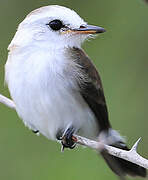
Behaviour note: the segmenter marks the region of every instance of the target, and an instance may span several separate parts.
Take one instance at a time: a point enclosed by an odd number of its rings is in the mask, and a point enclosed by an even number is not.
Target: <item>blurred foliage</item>
[[[121,134],[125,135],[130,146],[140,137],[142,137],[142,141],[139,147],[139,152],[144,156],[148,156],[147,152],[148,146],[148,97],[148,6],[141,0],[95,0],[91,1],[67,0],[30,0],[26,1],[20,0],[0,0],[0,87],[0,92],[9,97],[7,88],[3,86],[4,72],[4,67],[7,57],[7,47],[15,32],[17,26],[30,11],[41,6],[55,4],[63,5],[73,9],[90,24],[103,26],[108,31],[96,39],[85,43],[84,49],[94,61],[101,74],[103,83],[111,121],[114,128],[120,130]],[[55,142],[50,141],[41,136],[38,137],[26,128],[15,112],[0,104],[0,179],[7,180],[37,180],[50,179],[73,180],[78,180],[83,179],[87,180],[110,179],[117,179],[111,171],[106,165],[102,158],[97,156],[95,152],[89,149],[80,147],[73,150],[67,150],[63,153],[60,152],[60,145]]]

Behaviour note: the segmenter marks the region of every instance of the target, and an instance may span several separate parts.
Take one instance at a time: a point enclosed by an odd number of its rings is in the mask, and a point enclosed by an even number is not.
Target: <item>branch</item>
[[[103,143],[94,141],[80,136],[74,135],[73,140],[78,144],[83,145],[89,147],[98,151],[99,149],[99,151],[106,150],[109,154],[123,159],[131,162],[141,166],[147,169],[148,169],[148,160],[144,158],[137,153],[137,149],[138,143],[139,143],[141,138],[138,139],[136,143],[135,143],[131,149],[131,150],[128,151],[117,148],[104,144]]]
[[[117,148],[104,144],[103,143],[94,141],[80,136],[74,135],[73,138],[74,141],[78,144],[89,147],[98,151],[98,150],[100,151],[105,150],[110,154],[114,156],[118,157],[131,162],[141,166],[147,169],[148,169],[148,160],[144,158],[137,153],[137,147],[140,140],[140,137],[138,140],[133,146],[131,150],[128,151]],[[10,108],[15,110],[16,108],[15,103],[13,101],[6,97],[0,94],[0,103],[4,104]]]
[[[0,103],[1,103],[9,107],[10,108],[15,110],[16,108],[15,103],[13,101],[6,97],[0,94]]]

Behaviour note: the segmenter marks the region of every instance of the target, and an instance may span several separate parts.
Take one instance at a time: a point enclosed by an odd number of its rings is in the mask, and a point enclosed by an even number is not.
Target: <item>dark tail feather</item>
[[[108,165],[114,173],[115,173],[119,176],[122,177],[127,175],[134,176],[146,177],[147,174],[146,169],[140,166],[130,162],[113,156],[108,154],[106,151],[104,151],[101,153],[103,157],[107,163]],[[114,145],[114,147],[117,147],[121,149],[128,150],[129,150],[126,146],[116,145],[118,146]]]

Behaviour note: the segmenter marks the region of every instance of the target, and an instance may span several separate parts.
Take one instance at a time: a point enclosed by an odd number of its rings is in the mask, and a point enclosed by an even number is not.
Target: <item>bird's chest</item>
[[[64,59],[59,58],[55,58],[55,56],[51,57],[47,57],[43,54],[39,54],[37,55],[33,55],[28,57],[27,59],[23,58],[18,59],[18,57],[16,57],[16,58],[11,56],[6,65],[6,81],[8,84],[9,89],[12,97],[17,105],[17,104],[22,106],[22,104],[27,105],[32,104],[33,106],[33,103],[38,102],[38,105],[47,98],[49,102],[53,100],[52,104],[56,103],[56,101],[61,101],[61,97],[63,99],[70,89],[74,88],[75,84],[74,79],[72,81],[72,75],[71,77],[72,72],[70,72],[70,62],[68,65],[68,62],[63,58]]]
[[[93,130],[96,125],[94,116],[90,109],[81,96],[77,84],[77,70],[74,64],[70,63],[63,59],[58,59],[50,58],[50,62],[47,58],[40,59],[36,58],[36,62],[33,57],[28,60],[24,62],[18,61],[14,63],[11,61],[6,64],[6,78],[11,95],[13,99],[16,104],[16,108],[19,115],[23,120],[26,125],[33,129],[38,130],[44,135],[49,138],[54,138],[58,129],[64,129],[69,126],[74,125],[78,129],[86,126]]]
[[[46,94],[46,91],[50,94],[49,92],[54,93],[58,92],[62,92],[61,88],[66,89],[71,86],[74,86],[73,80],[71,80],[72,77],[71,66],[69,62],[63,58],[55,58],[55,56],[47,56],[43,53],[36,54],[33,54],[28,57],[24,57],[10,56],[9,57],[5,67],[6,72],[5,75],[6,81],[10,89],[11,94],[15,96],[15,94],[23,93],[24,94],[34,94],[39,93],[40,95],[44,93]]]

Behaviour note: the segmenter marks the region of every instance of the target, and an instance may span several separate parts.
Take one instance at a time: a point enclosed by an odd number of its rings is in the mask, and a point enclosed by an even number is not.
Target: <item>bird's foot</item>
[[[57,139],[61,140],[62,147],[61,150],[63,152],[65,148],[73,149],[76,145],[75,141],[73,139],[73,134],[75,130],[73,127],[69,127],[71,128],[68,128],[62,137],[61,137]]]
[[[40,134],[39,130],[32,130],[33,134],[34,132],[38,137]]]
[[[32,132],[36,134],[39,133],[39,130],[32,130]]]

